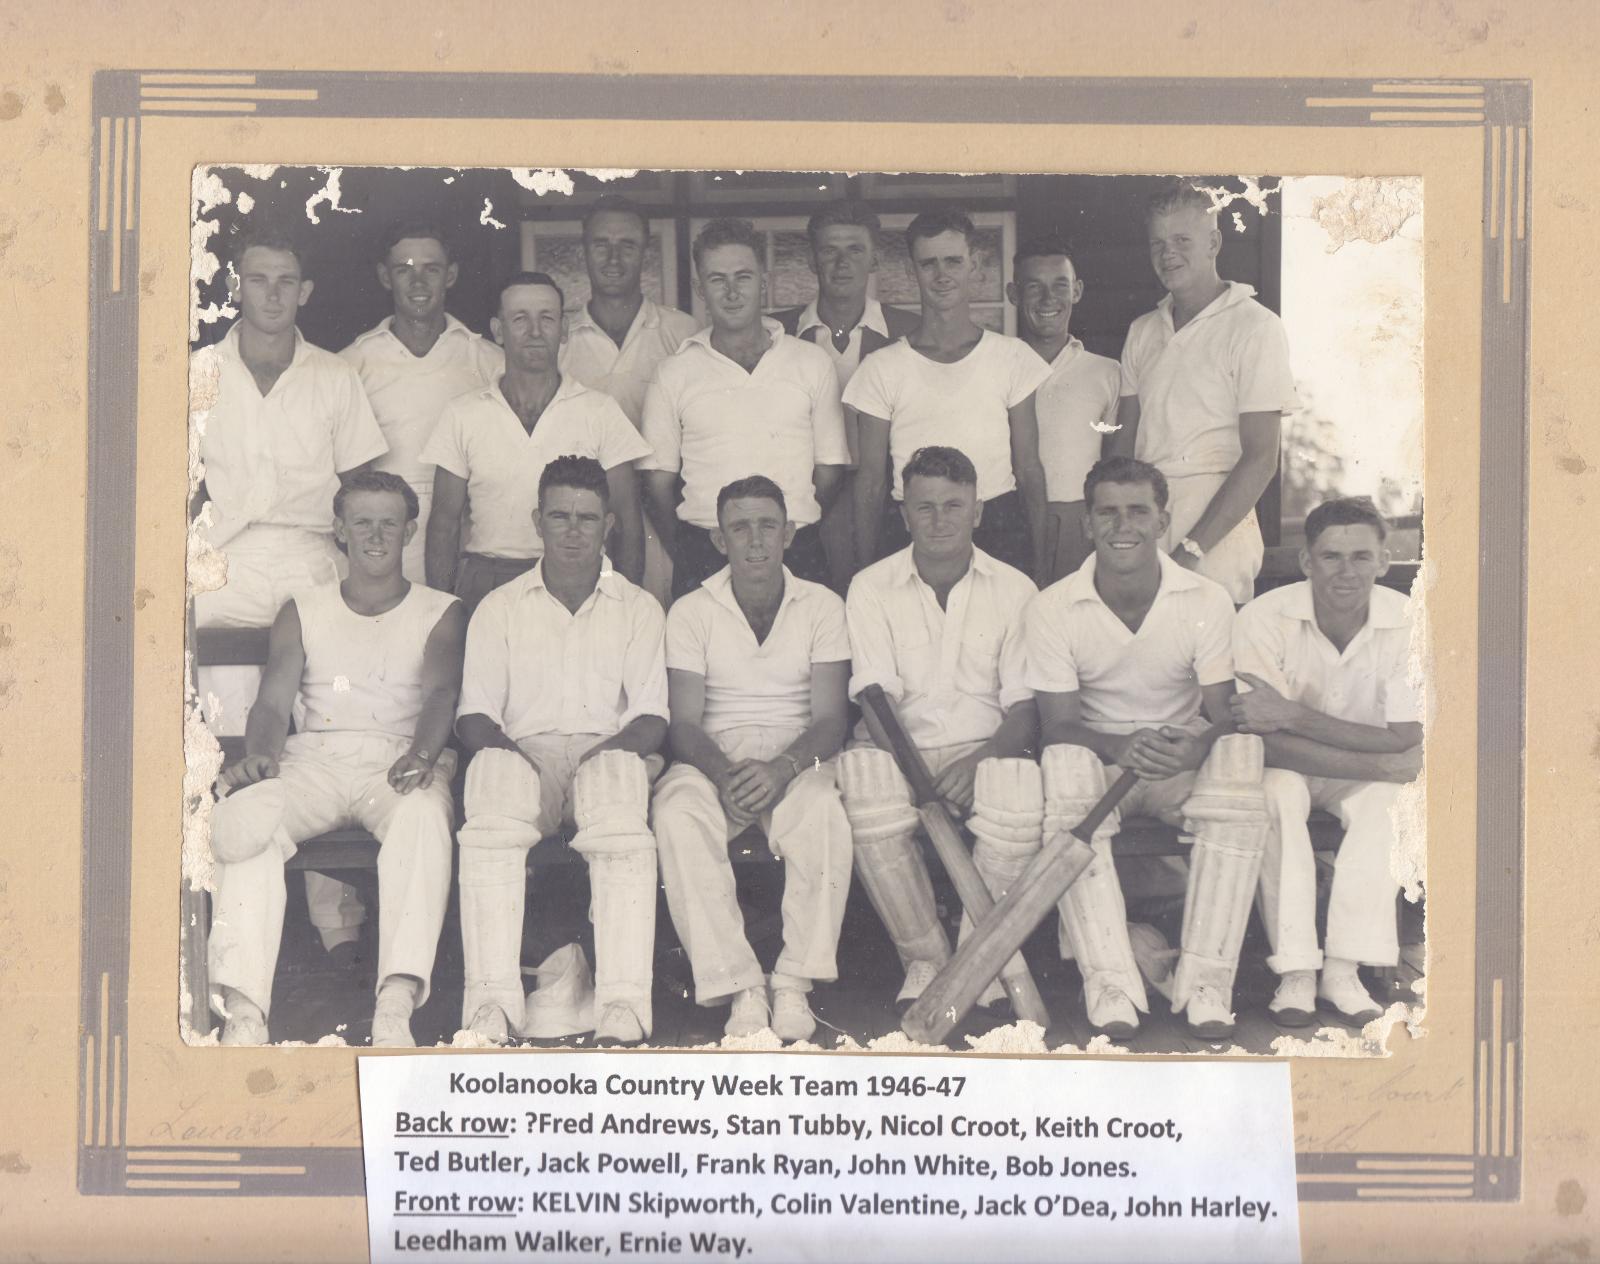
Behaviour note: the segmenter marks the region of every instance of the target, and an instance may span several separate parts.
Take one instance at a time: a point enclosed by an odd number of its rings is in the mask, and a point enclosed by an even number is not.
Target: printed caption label
[[[358,1059],[371,1260],[745,1260],[765,1264],[799,1260],[948,1261],[1299,1260],[1289,1069],[1285,1063],[1180,1063],[696,1053],[370,1056]]]

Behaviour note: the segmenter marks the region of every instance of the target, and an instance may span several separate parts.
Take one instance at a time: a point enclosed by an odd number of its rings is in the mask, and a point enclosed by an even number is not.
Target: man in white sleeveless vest
[[[895,703],[902,726],[927,761],[940,796],[977,837],[973,860],[992,888],[1003,890],[1003,874],[992,862],[1013,842],[1038,844],[1043,795],[1031,753],[1037,734],[1037,715],[1025,677],[1022,614],[1037,591],[1028,576],[973,546],[973,533],[983,511],[974,463],[953,447],[919,448],[904,467],[902,513],[913,544],[856,574],[845,603],[853,660],[851,696],[875,683]],[[921,994],[951,952],[937,913],[930,879],[914,834],[919,820],[885,735],[867,711],[853,746],[839,758],[838,777],[853,834],[855,867],[907,971],[898,1001],[908,1004]],[[998,983],[980,999],[987,1006],[1005,997]]]
[[[484,597],[470,623],[456,734],[472,756],[464,790],[466,821],[459,834],[461,917],[466,979],[462,1021],[482,1037],[498,1042],[523,1031],[526,1005],[519,972],[528,849],[567,821],[579,827],[571,845],[588,862],[595,941],[594,1031],[598,1042],[637,1043],[651,1030],[650,990],[657,880],[655,842],[647,824],[650,769],[667,730],[668,701],[663,652],[664,617],[659,603],[604,564],[603,543],[613,524],[606,471],[597,459],[568,455],[546,464],[537,488],[541,562]]]
[[[1358,965],[1395,966],[1400,958],[1393,905],[1399,888],[1390,864],[1396,834],[1393,815],[1400,785],[1413,779],[1421,769],[1422,715],[1420,701],[1409,679],[1411,630],[1406,596],[1376,583],[1388,568],[1387,524],[1369,499],[1343,498],[1324,503],[1308,514],[1300,563],[1307,580],[1270,591],[1240,610],[1233,629],[1237,677],[1246,688],[1233,700],[1233,713],[1243,731],[1262,734],[1269,766],[1263,783],[1272,820],[1261,875],[1260,904],[1272,949],[1267,963],[1281,978],[1268,1010],[1283,1026],[1309,1026],[1318,1007],[1359,1025],[1382,1013],[1358,979]],[[1334,813],[1346,830],[1335,860],[1323,954],[1316,937],[1316,869],[1306,818],[1313,806]]]
[[[304,840],[353,823],[371,831],[380,841],[378,991],[372,1029],[375,1047],[411,1046],[411,1011],[426,999],[449,891],[453,753],[445,749],[460,683],[466,619],[458,600],[403,578],[403,547],[415,530],[417,503],[409,484],[390,473],[362,472],[349,478],[334,500],[335,535],[350,559],[350,578],[295,594],[281,609],[272,629],[268,664],[247,724],[245,757],[222,775],[230,792],[212,812],[211,843],[217,866],[209,962],[213,1007],[225,1017],[222,1044],[264,1044],[285,906],[284,864]]]
[[[757,474],[729,484],[719,492],[714,543],[729,565],[674,604],[667,618],[666,652],[671,708],[670,745],[676,762],[656,786],[653,817],[669,909],[694,971],[697,1004],[709,1005],[733,998],[726,1034],[747,1036],[769,1025],[784,1040],[807,1040],[817,1025],[806,998],[814,980],[836,979],[836,949],[852,872],[850,828],[836,788],[832,760],[845,738],[850,649],[842,600],[827,588],[789,574],[782,557],[795,531],[779,486]],[[772,852],[786,862],[782,905],[783,947],[768,984],[746,936],[727,850],[728,839],[758,820]]]
[[[1140,779],[1121,804],[1120,815],[1153,815],[1192,834],[1181,952],[1169,986],[1172,1008],[1201,1039],[1222,1039],[1233,1032],[1232,987],[1266,833],[1260,738],[1247,735],[1210,736],[1203,718],[1227,722],[1233,689],[1232,602],[1223,587],[1178,565],[1158,548],[1169,522],[1165,477],[1153,466],[1124,456],[1097,462],[1085,482],[1086,525],[1096,550],[1078,571],[1046,589],[1029,608],[1026,633],[1028,670],[1041,716],[1046,836],[1076,825],[1122,771],[1131,769]],[[1090,1025],[1118,1039],[1133,1035],[1148,1004],[1132,945],[1111,845],[1121,820],[1114,812],[1092,841],[1096,857],[1062,901],[1063,949],[1078,960]]]

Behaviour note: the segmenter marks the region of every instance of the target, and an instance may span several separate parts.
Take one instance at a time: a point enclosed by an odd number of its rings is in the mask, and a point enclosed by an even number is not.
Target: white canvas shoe
[[[753,1035],[767,1028],[770,1020],[769,1005],[766,984],[761,984],[743,990],[735,994],[724,1030],[726,1036],[741,1037]]]
[[[611,1002],[604,1006],[595,1027],[595,1044],[600,1045],[633,1045],[639,1043],[645,1038],[641,1022],[630,1006],[622,1002]]]
[[[1275,1022],[1283,1026],[1297,1028],[1313,1024],[1316,997],[1315,972],[1311,970],[1295,970],[1284,973],[1268,1007],[1269,1013]]]
[[[1194,991],[1185,1008],[1186,1024],[1191,1034],[1207,1041],[1226,1039],[1234,1034],[1235,1022],[1230,1003],[1231,998],[1221,988],[1211,985],[1200,985]]]
[[[402,984],[398,986],[386,986],[379,992],[375,1005],[371,1031],[371,1043],[373,1048],[415,1048],[416,1043],[410,1024],[414,1008],[415,991],[411,984]]]
[[[1120,986],[1108,985],[1097,989],[1091,998],[1086,988],[1085,1001],[1089,1023],[1097,1034],[1104,1034],[1115,1040],[1124,1040],[1135,1034],[1139,1026],[1139,1015],[1136,1007]]]
[[[787,1042],[808,1040],[815,1032],[817,1021],[809,1006],[807,994],[800,989],[783,987],[773,989],[773,1003],[772,1026],[777,1035]]]
[[[939,967],[933,963],[921,960],[912,962],[908,968],[903,985],[896,998],[897,1005],[903,1010],[918,998],[937,975]]]
[[[506,1012],[498,1004],[486,1003],[478,1008],[469,1024],[469,1029],[481,1037],[496,1044],[506,1044],[510,1037],[510,1024]]]

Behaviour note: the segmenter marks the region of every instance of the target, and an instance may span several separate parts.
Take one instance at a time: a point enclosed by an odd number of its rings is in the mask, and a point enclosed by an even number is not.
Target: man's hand
[[[787,760],[775,759],[770,761],[744,760],[732,770],[726,781],[726,793],[740,811],[753,819],[776,804],[794,777],[794,772]]]
[[[1141,729],[1126,738],[1116,760],[1119,766],[1149,780],[1161,780],[1197,769],[1203,761],[1206,753],[1205,745],[1197,737],[1182,730],[1164,726],[1161,730]]]
[[[1383,760],[1386,773],[1385,780],[1401,784],[1407,784],[1414,781],[1421,774],[1423,765],[1423,748],[1420,744],[1398,753],[1384,756]]]
[[[248,755],[221,773],[221,782],[230,791],[267,779],[279,776],[279,764],[275,758],[263,755]]]
[[[1233,719],[1242,732],[1258,734],[1291,730],[1304,711],[1302,704],[1286,698],[1268,682],[1252,674],[1242,671],[1235,674],[1239,680],[1250,686],[1249,692],[1234,694],[1229,703]]]
[[[974,805],[976,768],[983,756],[978,752],[974,752],[955,761],[936,776],[933,785],[936,794],[958,812],[959,817],[963,819],[971,813]]]
[[[404,795],[416,789],[426,789],[433,781],[434,767],[432,762],[414,753],[408,752],[394,762],[387,774],[388,785],[398,794]]]
[[[1182,568],[1193,571],[1200,561],[1187,548],[1174,548],[1169,554],[1170,560]]]

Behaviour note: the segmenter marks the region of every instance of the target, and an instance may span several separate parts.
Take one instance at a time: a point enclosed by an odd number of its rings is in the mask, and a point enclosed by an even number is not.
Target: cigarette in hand
[[[396,781],[403,781],[409,778],[420,776],[422,772],[422,769],[413,768],[399,775]]]

